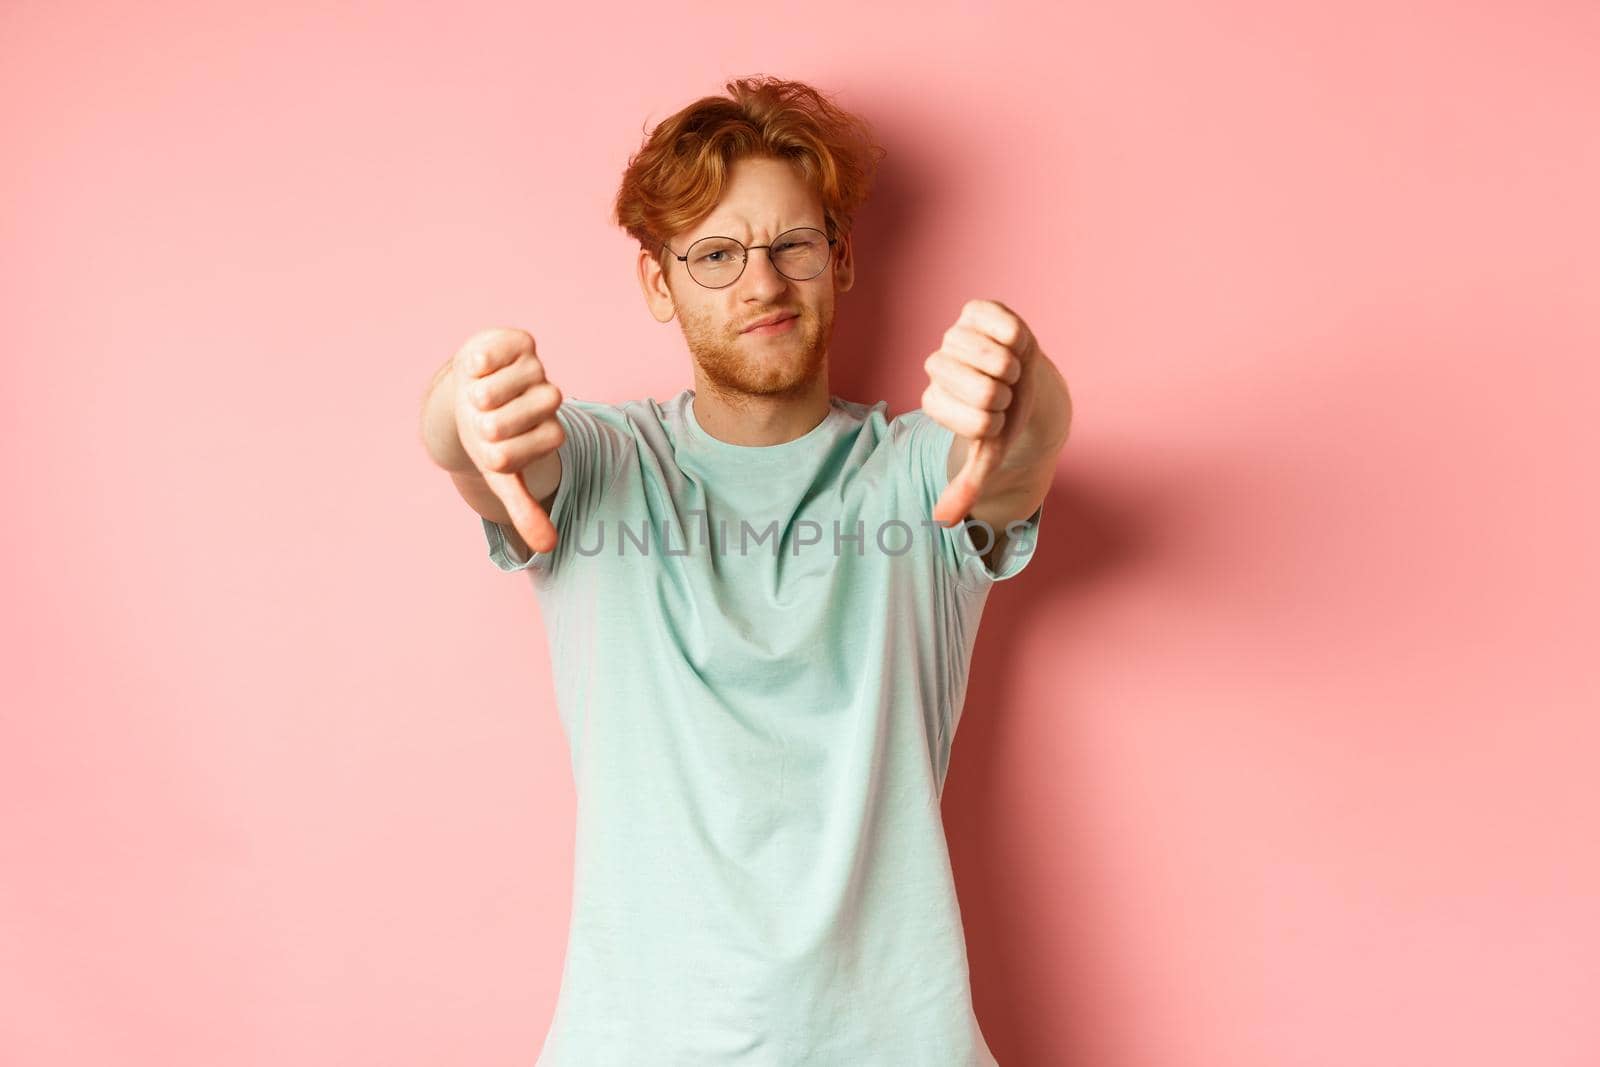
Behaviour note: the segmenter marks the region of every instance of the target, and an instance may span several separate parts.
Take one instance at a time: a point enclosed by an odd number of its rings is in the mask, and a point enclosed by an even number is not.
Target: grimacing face
[[[853,267],[848,234],[837,237],[828,267],[809,281],[794,281],[775,270],[765,249],[751,252],[739,280],[720,289],[706,289],[689,276],[686,263],[663,255],[666,267],[648,250],[639,251],[638,278],[654,317],[663,324],[677,315],[690,355],[703,378],[725,393],[772,396],[800,393],[826,372],[828,348],[833,334],[835,297],[853,285]],[[808,226],[828,232],[820,199],[793,163],[766,157],[751,157],[734,162],[718,206],[695,226],[666,238],[674,254],[685,255],[693,242],[707,236],[732,237],[748,245],[764,245],[791,228]],[[750,323],[779,312],[799,314],[790,327],[778,333],[742,333]]]

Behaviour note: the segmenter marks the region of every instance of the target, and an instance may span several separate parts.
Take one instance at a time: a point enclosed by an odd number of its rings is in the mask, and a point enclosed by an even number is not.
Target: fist
[[[522,472],[532,462],[556,450],[564,441],[564,431],[555,414],[563,399],[560,390],[548,380],[531,334],[521,329],[499,328],[476,333],[463,344],[453,359],[455,425],[463,448],[498,499],[503,503],[516,530],[533,551],[548,551],[556,545],[556,529],[529,489]]]
[[[1007,306],[992,300],[969,300],[956,321],[944,334],[941,346],[924,361],[930,381],[921,398],[924,413],[967,442],[964,464],[939,497],[933,517],[946,526],[961,522],[976,503],[995,470],[999,468],[1027,422],[1033,405],[1032,367],[1040,350],[1028,325]]]

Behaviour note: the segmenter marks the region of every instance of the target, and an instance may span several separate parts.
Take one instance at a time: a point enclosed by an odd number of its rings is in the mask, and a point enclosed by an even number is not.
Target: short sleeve
[[[501,571],[510,572],[532,569],[551,572],[570,556],[570,543],[578,534],[587,516],[593,512],[608,485],[614,481],[626,452],[623,432],[619,427],[626,419],[616,408],[597,402],[565,398],[555,413],[564,430],[564,440],[557,450],[563,470],[548,514],[557,532],[557,545],[547,552],[533,552],[521,560],[512,546],[508,527],[480,515],[490,562]]]
[[[946,528],[932,522],[934,507],[948,483],[947,464],[955,433],[917,408],[894,419],[891,430],[907,453],[909,467],[925,527],[940,543],[940,556],[955,575],[960,585],[978,591],[997,581],[1013,578],[1022,571],[1034,556],[1042,514],[1043,502],[1027,519],[1013,521],[1003,530],[991,530],[979,520]],[[984,561],[984,554],[992,547],[994,535],[1009,534],[993,568]]]

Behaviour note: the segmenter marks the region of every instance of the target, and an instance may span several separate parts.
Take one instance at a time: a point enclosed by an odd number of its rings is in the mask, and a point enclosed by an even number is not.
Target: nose
[[[770,257],[770,249],[762,248],[749,252],[740,282],[747,295],[761,303],[774,303],[790,285],[790,280],[777,271]]]

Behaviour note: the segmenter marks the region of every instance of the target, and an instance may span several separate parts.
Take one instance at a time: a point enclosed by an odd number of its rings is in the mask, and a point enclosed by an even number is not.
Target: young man
[[[1071,409],[1066,386],[1023,322],[998,302],[971,300],[929,359],[921,409],[899,416],[829,394],[828,361],[836,300],[854,281],[849,219],[868,191],[875,152],[862,123],[800,83],[747,78],[663,121],[630,163],[617,199],[617,219],[640,243],[636,272],[649,310],[662,324],[677,318],[692,358],[694,385],[662,404],[647,398],[615,405],[561,397],[526,331],[489,330],[472,337],[438,375],[424,409],[424,440],[480,517],[493,564],[529,573],[546,621],[559,713],[570,748],[578,799],[572,916],[560,996],[538,1065],[962,1067],[995,1063],[972,1012],[966,950],[939,807],[980,614],[993,582],[1016,576],[1028,562]]]

